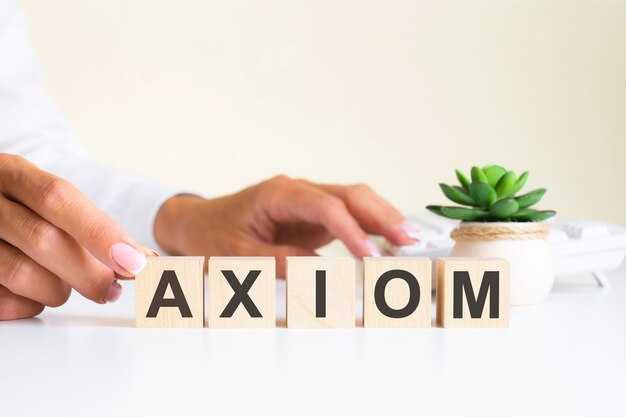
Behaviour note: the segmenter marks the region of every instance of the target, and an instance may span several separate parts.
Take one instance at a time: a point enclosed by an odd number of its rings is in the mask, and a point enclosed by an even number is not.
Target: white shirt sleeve
[[[19,155],[31,161],[41,168],[61,177],[74,184],[100,208],[122,225],[136,240],[152,248],[160,250],[154,238],[153,231],[154,220],[161,205],[168,199],[181,191],[169,189],[152,180],[111,169],[93,160],[87,150],[67,123],[59,107],[47,93],[41,65],[30,43],[28,23],[25,13],[12,1],[0,0],[0,152]]]

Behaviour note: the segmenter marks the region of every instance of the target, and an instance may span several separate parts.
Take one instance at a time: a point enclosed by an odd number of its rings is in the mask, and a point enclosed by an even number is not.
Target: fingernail
[[[367,240],[365,240],[365,245],[367,248],[369,255],[373,257],[380,257],[381,255],[380,249],[377,246],[374,242]]]
[[[141,244],[141,248],[143,252],[146,256],[153,257],[157,257],[161,255],[156,251],[146,246],[142,245]]]
[[[113,303],[119,299],[122,293],[122,287],[118,282],[116,279],[111,285],[108,290],[106,296],[105,294],[104,301],[105,301],[109,303]]]
[[[128,244],[120,242],[113,245],[111,251],[112,257],[118,265],[134,275],[136,275],[143,269],[146,264],[146,256]]]
[[[395,226],[395,228],[399,229],[409,238],[418,240],[418,236],[419,230],[416,225],[409,220],[406,220],[401,223]]]

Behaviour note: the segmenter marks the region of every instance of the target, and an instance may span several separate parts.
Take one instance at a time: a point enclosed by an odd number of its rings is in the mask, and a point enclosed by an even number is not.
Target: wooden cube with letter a
[[[407,257],[367,257],[363,259],[364,264],[363,311],[364,327],[431,327],[431,308],[432,296],[431,292],[432,272],[432,263],[429,258]]]
[[[509,327],[509,261],[498,258],[450,258],[437,258],[437,322],[440,327]]]
[[[355,290],[356,268],[355,260],[348,257],[287,257],[286,287],[287,291],[287,328],[346,328],[355,326]]]
[[[209,257],[208,308],[208,327],[213,328],[241,328],[276,327],[275,287],[276,274],[275,257]]]
[[[146,267],[135,277],[136,295],[136,327],[204,327],[204,257],[148,257]]]

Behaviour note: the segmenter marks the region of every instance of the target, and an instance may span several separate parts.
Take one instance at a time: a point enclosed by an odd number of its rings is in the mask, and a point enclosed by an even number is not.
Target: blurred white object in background
[[[603,272],[616,269],[622,264],[626,253],[626,229],[619,226],[597,221],[570,220],[555,218],[549,221],[551,228],[548,243],[554,259],[554,269],[556,277],[584,273],[591,273],[601,287],[609,286]],[[385,242],[384,253],[397,256],[425,256],[434,259],[441,256],[449,256],[455,242],[449,236],[451,231],[458,225],[459,221],[446,219],[432,214],[424,214],[408,217],[420,230],[419,237],[420,241],[414,245],[397,247]]]

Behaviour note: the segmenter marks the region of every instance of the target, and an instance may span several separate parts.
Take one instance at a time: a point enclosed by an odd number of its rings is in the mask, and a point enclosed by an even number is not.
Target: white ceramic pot
[[[551,254],[545,238],[549,227],[544,223],[521,222],[517,223],[489,223],[463,222],[458,226],[462,236],[464,231],[466,238],[452,236],[456,241],[450,256],[461,257],[499,257],[510,261],[510,305],[527,305],[541,302],[551,290],[554,280],[553,264]],[[500,232],[502,227],[506,227],[507,233],[496,232],[497,227]],[[492,238],[484,238],[491,233]],[[502,240],[497,236],[506,236]]]

